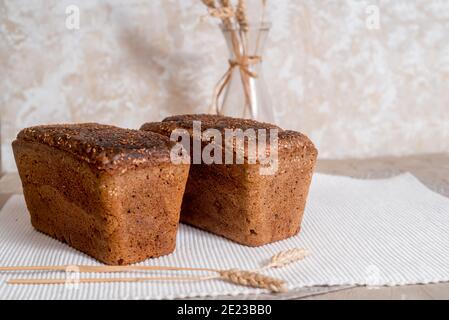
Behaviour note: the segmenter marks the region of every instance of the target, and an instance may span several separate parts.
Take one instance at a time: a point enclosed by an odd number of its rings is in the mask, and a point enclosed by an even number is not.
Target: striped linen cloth
[[[217,236],[182,225],[179,233],[176,252],[170,256],[146,261],[141,265],[155,265],[251,269],[260,267],[272,256],[281,251],[298,247],[307,249],[312,253],[305,260],[282,269],[266,271],[266,274],[286,280],[290,289],[315,286],[352,285],[388,286],[449,281],[449,199],[430,191],[414,177],[408,174],[385,180],[362,180],[318,174],[314,177],[301,234],[288,240],[258,248],[250,248],[239,245]],[[32,285],[20,286],[6,285],[5,280],[13,278],[65,278],[65,273],[49,272],[0,273],[0,299],[165,299],[262,293],[263,290],[242,287],[216,280],[203,282],[159,282],[62,285]],[[95,260],[32,229],[23,196],[13,196],[0,213],[0,266],[98,264]],[[106,274],[92,274],[85,277],[112,277],[118,275]],[[119,274],[126,277],[132,274]]]

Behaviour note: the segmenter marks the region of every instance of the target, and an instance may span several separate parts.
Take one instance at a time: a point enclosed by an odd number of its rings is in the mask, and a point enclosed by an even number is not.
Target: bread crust
[[[123,171],[129,168],[147,164],[151,165],[170,161],[170,150],[173,144],[167,138],[155,133],[145,132],[137,130],[129,130],[111,126],[92,123],[80,124],[52,125],[38,126],[24,129],[17,135],[17,140],[39,143],[69,153],[73,156],[94,166],[98,169],[111,172],[118,171]]]
[[[75,248],[91,256],[104,263],[112,265],[123,265],[135,263],[149,258],[170,254],[175,248],[181,203],[190,166],[184,165],[176,166],[171,163],[168,157],[170,144],[167,138],[155,134],[151,135],[133,132],[113,127],[88,124],[90,125],[50,126],[25,129],[13,143],[14,154],[23,186],[26,203],[30,213],[32,225],[38,230]],[[96,149],[95,153],[87,148]]]
[[[295,131],[286,131],[274,125],[261,123],[251,120],[236,119],[227,117],[204,115],[187,115],[167,118],[161,122],[144,124],[140,130],[155,132],[169,137],[174,129],[184,129],[192,133],[193,121],[201,121],[201,130],[216,129],[223,133],[227,129],[256,129],[278,129],[278,153],[279,167],[275,175],[260,175],[261,163],[251,164],[247,161],[241,165],[207,164],[192,165],[190,171],[181,211],[181,221],[248,246],[260,246],[286,239],[297,234],[300,229],[310,185],[318,154],[317,150],[312,142],[307,136]],[[233,148],[234,153],[239,151]]]

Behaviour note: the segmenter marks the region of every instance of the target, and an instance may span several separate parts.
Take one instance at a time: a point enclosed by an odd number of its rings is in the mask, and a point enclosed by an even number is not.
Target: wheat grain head
[[[201,0],[206,6],[213,9],[216,8],[215,0]]]
[[[244,32],[248,32],[249,28],[249,23],[247,15],[247,5],[246,0],[239,0],[237,4],[236,13],[236,17],[238,24],[239,22],[240,27]]]
[[[259,273],[249,271],[239,270],[226,270],[220,272],[221,279],[228,281],[232,283],[250,287],[266,289],[276,293],[281,292],[286,292],[285,282],[282,280],[263,275]]]
[[[280,268],[304,259],[309,253],[307,250],[299,248],[294,248],[296,249],[293,249],[281,252],[276,255],[272,257],[271,261],[267,268]]]

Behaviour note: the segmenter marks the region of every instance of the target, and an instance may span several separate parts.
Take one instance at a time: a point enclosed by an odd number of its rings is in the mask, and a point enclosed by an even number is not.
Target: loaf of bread
[[[168,118],[161,122],[144,124],[140,130],[154,132],[170,137],[174,129],[185,129],[193,139],[193,121],[201,121],[201,132],[214,128],[223,134],[228,129],[256,130],[263,129],[278,129],[278,169],[271,175],[261,175],[261,162],[251,163],[247,160],[248,148],[245,143],[245,164],[192,164],[181,210],[181,221],[248,246],[260,246],[288,238],[295,235],[299,232],[314,168],[317,157],[317,150],[311,141],[304,135],[297,132],[283,130],[276,126],[254,121],[207,115],[189,115]],[[231,151],[235,154],[238,148],[234,145]],[[202,138],[202,148],[207,145]],[[275,149],[268,143],[267,149]],[[222,143],[223,151],[226,146]]]
[[[40,126],[26,129],[20,132],[13,144],[15,158],[22,182],[26,203],[30,213],[32,225],[38,230],[67,244],[107,264],[114,265],[132,264],[149,258],[170,254],[174,251],[181,204],[189,169],[188,165],[174,166],[170,160],[170,152],[172,145],[168,138],[155,133],[120,128],[95,124],[84,124],[80,125],[64,125]]]

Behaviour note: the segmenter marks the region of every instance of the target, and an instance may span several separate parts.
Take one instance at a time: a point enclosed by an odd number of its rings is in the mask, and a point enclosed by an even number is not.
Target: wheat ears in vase
[[[285,281],[265,275],[261,273],[266,270],[285,267],[289,265],[304,259],[309,254],[306,250],[297,248],[281,252],[271,258],[270,262],[260,268],[253,270],[242,270],[232,269],[226,270],[206,268],[173,267],[165,266],[85,266],[81,265],[67,266],[28,266],[0,267],[0,272],[37,271],[53,271],[85,273],[99,273],[142,272],[154,272],[158,271],[175,272],[179,271],[188,272],[209,272],[210,276],[197,276],[193,275],[173,276],[169,277],[165,276],[138,277],[130,278],[82,278],[75,281],[71,278],[70,284],[79,283],[79,284],[98,283],[142,282],[159,281],[199,281],[220,280],[243,286],[265,289],[275,293],[286,292]],[[69,283],[67,279],[11,279],[6,282],[12,285],[60,285]]]
[[[221,20],[224,26],[230,33],[234,59],[229,61],[229,67],[227,71],[218,83],[214,90],[210,112],[216,114],[221,114],[220,99],[221,95],[229,84],[233,72],[235,68],[239,69],[244,92],[245,102],[244,108],[248,110],[253,119],[256,113],[254,109],[250,88],[250,78],[257,78],[257,74],[250,71],[250,66],[260,63],[262,59],[262,56],[253,55],[249,52],[248,43],[248,33],[250,26],[248,15],[248,6],[246,0],[238,0],[234,3],[230,0],[201,0],[207,6],[209,14],[213,17]],[[261,26],[265,19],[267,0],[259,0],[262,5],[262,11],[260,21]],[[259,45],[257,43],[255,52],[257,53]],[[260,40],[260,32],[258,38]]]

